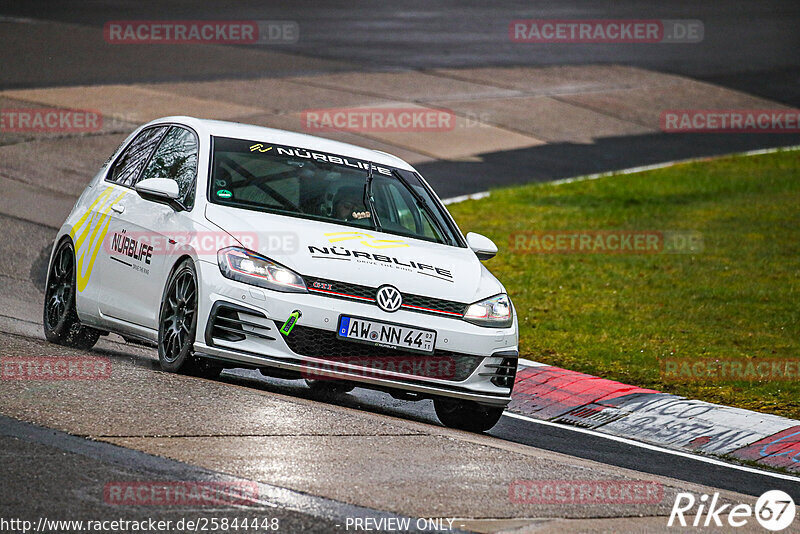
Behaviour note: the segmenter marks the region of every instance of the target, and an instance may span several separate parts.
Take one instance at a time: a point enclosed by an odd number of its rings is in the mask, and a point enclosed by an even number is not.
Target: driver
[[[363,197],[364,193],[363,187],[353,186],[345,186],[338,189],[333,200],[333,217],[340,220],[347,221],[358,220],[370,218],[371,214],[365,208]]]

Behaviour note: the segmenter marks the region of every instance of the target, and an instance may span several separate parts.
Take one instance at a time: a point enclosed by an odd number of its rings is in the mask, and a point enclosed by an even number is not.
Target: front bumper
[[[309,378],[326,378],[356,382],[366,387],[413,392],[423,396],[443,396],[503,407],[509,402],[513,377],[498,378],[517,366],[517,323],[508,328],[495,329],[476,326],[456,318],[438,317],[401,310],[393,313],[384,312],[373,304],[341,300],[315,294],[274,292],[231,280],[222,276],[216,264],[200,261],[197,265],[200,289],[196,352],[215,358],[256,367],[273,367],[297,372]],[[413,355],[392,349],[384,349],[336,339],[337,319],[343,314],[438,331],[434,356]],[[277,329],[295,309],[303,313],[297,325],[287,339]],[[437,375],[436,369],[448,370]]]

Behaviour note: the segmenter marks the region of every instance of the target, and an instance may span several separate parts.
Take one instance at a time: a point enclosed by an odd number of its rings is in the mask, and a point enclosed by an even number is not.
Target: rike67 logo
[[[741,527],[747,525],[750,519],[754,517],[761,526],[770,531],[776,532],[784,530],[793,523],[796,513],[796,506],[791,496],[781,490],[770,490],[761,495],[753,508],[750,504],[719,504],[719,493],[715,493],[710,497],[706,494],[702,494],[699,499],[690,493],[682,492],[677,494],[666,526],[697,527],[722,527],[725,522],[731,527]]]

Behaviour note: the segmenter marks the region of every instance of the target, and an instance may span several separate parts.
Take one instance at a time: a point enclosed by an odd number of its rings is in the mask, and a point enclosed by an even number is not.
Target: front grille
[[[442,350],[436,350],[433,355],[425,355],[394,349],[341,340],[337,336],[335,331],[329,331],[306,326],[296,325],[289,336],[284,338],[290,349],[295,353],[300,355],[369,368],[377,371],[390,370],[416,376],[454,381],[462,381],[469,377],[478,367],[485,357],[468,355]]]
[[[404,305],[413,306],[412,311],[429,312],[437,311],[440,315],[443,312],[450,315],[462,317],[466,309],[466,304],[423,296],[408,294],[403,293],[403,301]],[[425,310],[421,310],[417,308],[425,308]]]
[[[375,300],[376,289],[366,286],[344,282],[335,281],[311,277],[304,277],[304,280],[309,290],[315,292],[328,296],[336,298],[349,298]]]
[[[364,302],[375,303],[375,299],[377,288],[344,282],[312,277],[303,277],[309,290],[313,293],[334,298],[339,298]],[[407,293],[402,293],[403,303],[402,309],[420,313],[461,318],[466,310],[468,304]]]

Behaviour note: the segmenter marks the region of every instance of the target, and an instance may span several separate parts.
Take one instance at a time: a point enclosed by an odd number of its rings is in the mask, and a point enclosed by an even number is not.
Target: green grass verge
[[[800,419],[800,383],[797,379],[726,382],[663,380],[659,361],[664,358],[751,360],[800,359],[800,150],[759,156],[723,158],[639,173],[559,185],[533,185],[492,191],[491,197],[450,205],[450,210],[463,230],[483,233],[497,242],[501,252],[486,264],[506,286],[518,311],[521,355],[542,362],[679,395]],[[704,245],[702,252],[691,254],[529,254],[513,252],[509,238],[514,232],[558,230],[676,230],[701,232]]]

